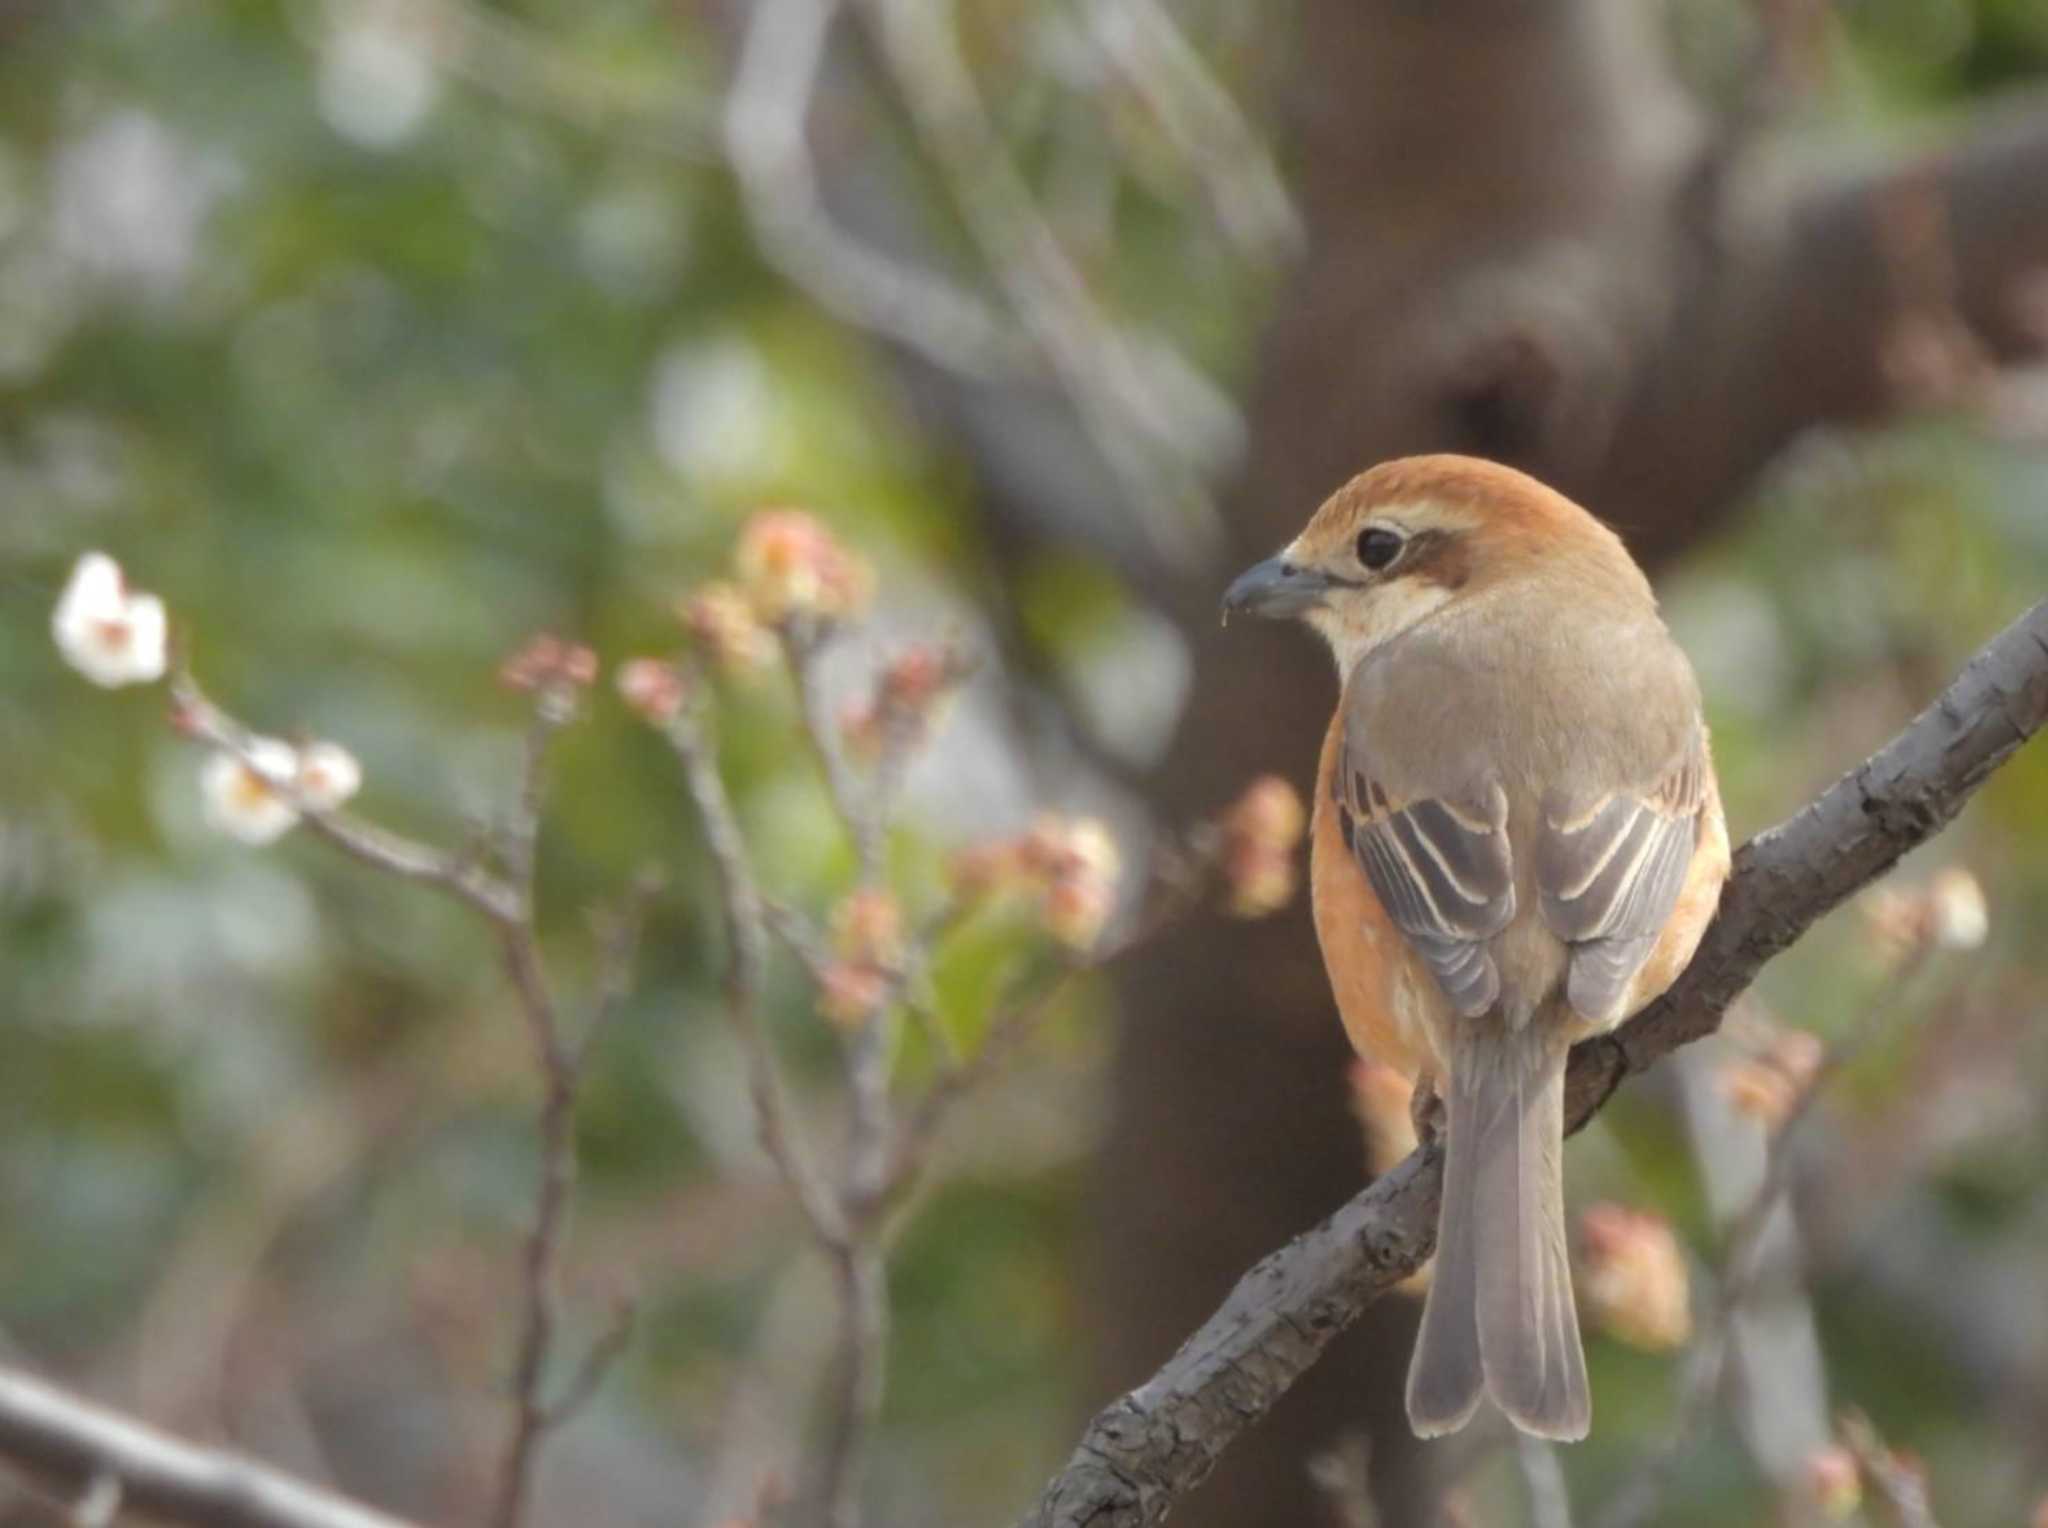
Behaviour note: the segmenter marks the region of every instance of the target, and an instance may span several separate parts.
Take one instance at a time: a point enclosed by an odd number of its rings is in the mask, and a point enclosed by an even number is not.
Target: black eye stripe
[[[1369,570],[1380,571],[1391,565],[1399,556],[1405,544],[1401,534],[1381,526],[1370,526],[1361,532],[1357,540],[1356,554],[1360,562]]]

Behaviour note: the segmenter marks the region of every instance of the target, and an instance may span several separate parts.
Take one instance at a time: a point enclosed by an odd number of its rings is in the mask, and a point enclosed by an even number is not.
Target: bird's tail
[[[1446,1098],[1446,1157],[1435,1268],[1408,1377],[1407,1408],[1415,1433],[1426,1438],[1457,1430],[1470,1419],[1483,1393],[1522,1431],[1554,1440],[1580,1440],[1590,1426],[1590,1396],[1572,1290],[1563,1212],[1561,1169],[1564,1074],[1569,1045],[1541,1015],[1514,1032],[1490,1016],[1462,1023]]]

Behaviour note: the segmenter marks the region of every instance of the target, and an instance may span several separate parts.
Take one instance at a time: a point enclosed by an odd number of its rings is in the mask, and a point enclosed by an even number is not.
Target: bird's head
[[[1446,607],[1520,584],[1649,599],[1648,585],[1613,533],[1570,500],[1517,470],[1460,455],[1432,455],[1391,460],[1356,476],[1324,502],[1295,541],[1235,579],[1223,597],[1223,613],[1303,620],[1324,636],[1344,673],[1374,649]]]

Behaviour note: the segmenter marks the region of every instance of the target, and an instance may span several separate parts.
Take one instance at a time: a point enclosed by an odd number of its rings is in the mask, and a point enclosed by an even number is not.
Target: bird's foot
[[[1435,1075],[1432,1069],[1424,1068],[1416,1077],[1410,1101],[1410,1115],[1418,1144],[1427,1146],[1441,1137],[1445,1121],[1445,1108],[1443,1099],[1437,1088]]]

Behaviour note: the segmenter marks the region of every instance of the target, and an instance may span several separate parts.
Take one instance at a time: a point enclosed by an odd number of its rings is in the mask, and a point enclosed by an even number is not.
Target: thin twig
[[[495,841],[505,876],[492,875],[477,862],[482,848],[454,856],[308,802],[296,781],[272,779],[256,756],[254,734],[208,699],[188,670],[173,679],[172,696],[176,724],[187,735],[227,750],[263,777],[318,835],[376,870],[438,887],[485,915],[498,935],[501,958],[526,1024],[543,1095],[539,1124],[541,1161],[533,1220],[521,1259],[521,1321],[513,1374],[513,1414],[489,1520],[498,1528],[516,1528],[524,1513],[539,1447],[554,1418],[541,1393],[558,1316],[556,1286],[576,1168],[573,1119],[583,1060],[597,1022],[619,1000],[639,922],[638,906],[625,921],[627,944],[606,950],[596,1014],[581,1040],[572,1043],[564,1031],[558,1005],[539,946],[535,917],[535,882],[549,745],[577,711],[577,686],[563,679],[540,686],[522,752],[515,802]]]
[[[807,620],[786,622],[777,628],[784,656],[798,692],[803,736],[824,780],[833,808],[855,848],[860,882],[879,886],[883,874],[888,802],[879,790],[865,789],[835,739],[836,728],[822,680],[820,657],[828,634]]]
[[[99,1482],[113,1480],[123,1509],[167,1521],[211,1528],[408,1528],[403,1522],[233,1454],[192,1445],[113,1412],[72,1397],[24,1373],[0,1369],[0,1455],[44,1480],[91,1497],[102,1492]]]
[[[791,1107],[778,1060],[758,1007],[767,959],[767,933],[763,904],[734,809],[721,777],[698,701],[681,709],[664,731],[682,766],[687,789],[703,823],[707,846],[714,862],[731,947],[727,969],[725,1011],[743,1053],[761,1142],[820,1244],[831,1250],[845,1245],[847,1230],[841,1207],[814,1166]]]
[[[884,1258],[871,1231],[858,1236],[840,1255],[834,1269],[840,1307],[840,1339],[831,1399],[828,1441],[820,1471],[822,1513],[828,1528],[858,1528],[866,1448],[872,1436],[886,1385],[885,1361],[889,1319]]]
[[[489,1521],[497,1528],[518,1528],[530,1496],[537,1452],[551,1421],[542,1390],[558,1317],[558,1275],[576,1169],[574,1114],[581,1077],[581,1052],[564,1035],[559,1010],[540,952],[534,918],[537,853],[549,747],[555,735],[575,714],[575,692],[565,684],[547,684],[539,690],[522,757],[516,806],[504,830],[502,850],[518,901],[519,917],[501,927],[501,952],[528,1028],[535,1069],[541,1080],[540,1165],[533,1220],[521,1260],[521,1321],[513,1374],[513,1418],[499,1471],[496,1502]]]
[[[1209,194],[1220,225],[1242,251],[1260,260],[1277,261],[1298,254],[1306,238],[1303,220],[1261,138],[1158,0],[1094,0],[1082,6],[1098,46],[1130,83]]]
[[[1881,1511],[1881,1519],[1894,1528],[1940,1528],[1933,1513],[1924,1472],[1903,1461],[1887,1447],[1868,1418],[1859,1412],[1852,1412],[1841,1418],[1841,1436],[1855,1457]]]
[[[724,146],[756,241],[764,255],[826,310],[848,323],[884,335],[949,370],[974,378],[993,379],[1028,369],[1030,352],[997,312],[977,297],[929,271],[895,262],[840,230],[822,206],[807,137],[807,122],[838,0],[762,0],[753,7],[727,98],[722,127]]]
[[[861,0],[891,77],[983,260],[1074,408],[1082,427],[1112,473],[1152,552],[1169,568],[1199,565],[1221,533],[1217,511],[1190,460],[1195,448],[1242,435],[1236,408],[1189,368],[1166,369],[1163,350],[1142,360],[1136,345],[1106,315],[1042,214],[992,120],[958,46],[952,7],[911,0]]]
[[[265,773],[266,783],[300,814],[305,824],[320,837],[368,866],[403,879],[427,883],[448,892],[502,926],[520,917],[516,888],[482,868],[475,852],[450,853],[418,842],[349,814],[320,808],[307,801],[294,781],[270,779]],[[171,681],[171,698],[176,724],[186,735],[230,753],[261,775],[263,771],[253,752],[254,735],[207,697],[190,673],[182,670]]]
[[[896,1130],[884,1179],[889,1202],[899,1202],[916,1183],[947,1120],[960,1103],[1002,1070],[1031,1040],[1079,978],[1103,969],[1151,941],[1186,913],[1201,896],[1201,885],[1181,868],[1163,876],[1163,891],[1125,933],[1089,954],[1085,960],[1070,963],[1041,991],[1009,1006],[989,1022],[974,1053],[951,1065],[943,1065]]]
[[[875,1218],[886,1194],[893,1112],[890,1078],[894,1006],[903,981],[900,974],[890,981],[888,995],[846,1040],[841,1052],[849,1099],[846,1161],[838,1196],[849,1236],[835,1252],[834,1275],[840,1310],[840,1339],[831,1404],[828,1442],[820,1470],[819,1502],[827,1528],[858,1528],[865,1455],[885,1389],[888,1310],[884,1262]],[[909,741],[898,726],[886,728],[882,762],[864,789],[837,744],[819,669],[821,632],[787,623],[780,629],[785,655],[800,696],[803,732],[826,783],[834,808],[855,847],[861,885],[880,888],[884,880],[890,794],[896,767],[890,761]]]
[[[629,1299],[620,1301],[608,1326],[586,1351],[584,1357],[558,1396],[544,1407],[543,1425],[550,1430],[562,1426],[580,1412],[591,1400],[612,1366],[622,1357],[631,1340],[638,1316],[637,1304]]]
[[[1116,477],[1158,556],[1175,566],[1201,555],[1218,531],[1214,509],[1187,458],[1227,459],[1244,430],[1228,396],[1162,343],[1140,344],[1108,322],[1067,260],[989,122],[944,38],[926,38],[912,57],[891,55],[891,70],[1015,316],[935,272],[890,258],[844,232],[824,208],[806,128],[840,0],[763,0],[752,8],[727,97],[721,137],[754,237],[765,257],[824,308],[844,321],[891,339],[945,369],[983,381],[1053,374]],[[900,21],[912,29],[951,25],[922,11]]]

